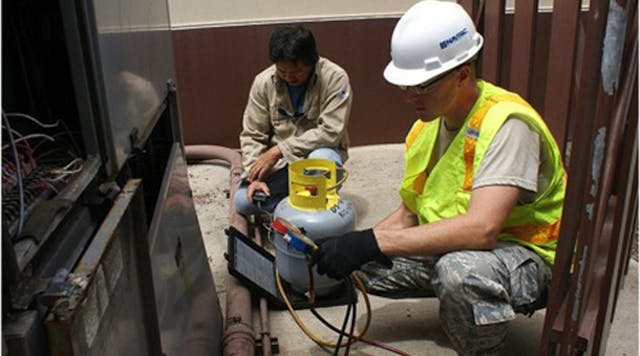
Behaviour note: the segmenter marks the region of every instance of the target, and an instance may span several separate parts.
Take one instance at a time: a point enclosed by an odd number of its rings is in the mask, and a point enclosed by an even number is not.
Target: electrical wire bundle
[[[349,355],[351,345],[358,341],[386,350],[399,355],[408,355],[407,353],[382,343],[365,339],[364,336],[371,322],[371,305],[364,285],[357,275],[353,274],[345,279],[345,283],[350,286],[354,285],[362,294],[365,303],[367,316],[365,324],[358,335],[354,335],[356,320],[356,302],[353,293],[353,288],[347,288],[348,294],[348,300],[355,300],[347,304],[347,306],[341,328],[334,326],[318,313],[314,307],[315,299],[311,254],[319,248],[316,244],[296,227],[281,218],[275,218],[270,227],[279,232],[283,239],[292,247],[303,253],[307,256],[307,266],[309,282],[309,289],[307,297],[311,313],[327,327],[338,334],[338,338],[335,343],[323,340],[314,334],[302,321],[295,311],[284,290],[277,268],[275,270],[275,278],[278,292],[297,325],[302,329],[305,334],[324,350],[337,356],[341,348],[344,348],[344,355]],[[328,349],[333,347],[333,353]]]
[[[84,161],[79,157],[78,148],[72,133],[63,121],[59,120],[52,124],[45,124],[29,115],[18,113],[6,113],[2,111],[2,118],[3,138],[5,143],[2,147],[2,186],[3,220],[6,225],[9,235],[14,238],[20,235],[29,214],[38,200],[45,200],[58,193],[60,187],[67,182],[70,177],[82,170]],[[44,132],[49,129],[58,129],[58,131],[50,135]],[[9,118],[21,119],[14,126]],[[37,126],[36,130],[32,129],[33,123]],[[16,127],[22,128],[17,131]],[[32,131],[27,134],[22,133]]]

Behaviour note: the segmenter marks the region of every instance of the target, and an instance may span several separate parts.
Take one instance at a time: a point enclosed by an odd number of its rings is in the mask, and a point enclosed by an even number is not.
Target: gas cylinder
[[[303,159],[290,164],[288,169],[289,173],[289,196],[277,205],[273,215],[274,219],[282,219],[301,230],[308,237],[315,241],[323,237],[339,235],[354,230],[356,217],[354,205],[338,195],[338,189],[347,178],[347,172],[340,167],[342,178],[336,181],[337,171],[335,162],[325,159]],[[306,256],[288,244],[276,230],[271,231],[275,247],[275,260],[281,278],[289,283],[293,290],[305,294],[309,289],[309,277]],[[314,291],[317,296],[331,294],[342,282],[323,275],[319,275],[314,265],[313,270],[313,279]]]

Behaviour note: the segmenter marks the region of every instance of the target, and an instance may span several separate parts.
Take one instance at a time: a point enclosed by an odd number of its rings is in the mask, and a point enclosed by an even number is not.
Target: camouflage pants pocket
[[[511,299],[511,304],[515,311],[519,313],[531,315],[536,310],[542,308],[546,305],[547,294],[550,283],[551,275],[551,268],[534,252],[522,246],[516,246],[509,251],[510,258],[506,259],[509,272],[509,283]]]
[[[508,321],[515,318],[515,313],[529,314],[544,305],[544,298],[550,282],[551,270],[536,253],[520,245],[508,243],[502,243],[491,251],[485,251],[467,252],[466,258],[473,259],[475,262],[467,261],[470,266],[469,273],[464,276],[463,284],[465,289],[464,298],[472,306],[475,325],[488,325]]]
[[[508,270],[504,268],[503,262],[491,251],[457,251],[442,256],[435,267],[435,275],[433,279],[433,285],[440,300],[441,319],[451,319],[451,324],[461,323],[480,326],[496,324],[515,319],[515,313],[510,303]]]
[[[440,301],[440,320],[456,351],[462,355],[497,355],[504,344],[507,330],[507,322],[515,318],[515,313],[520,311],[518,307],[537,299],[546,279],[546,265],[538,266],[539,257],[529,250],[516,244],[500,244],[492,251],[458,251],[443,255],[435,266],[432,283]]]

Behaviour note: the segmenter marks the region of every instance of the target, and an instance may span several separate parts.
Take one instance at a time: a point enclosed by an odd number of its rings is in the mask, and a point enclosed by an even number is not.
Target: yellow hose
[[[295,311],[285,293],[277,269],[275,271],[275,278],[279,294],[284,301],[289,311],[297,325],[316,343],[327,347],[336,348],[336,344],[321,339],[310,331],[306,326]],[[364,336],[370,324],[371,318],[371,307],[367,292],[361,280],[354,274],[350,275],[354,280],[358,288],[361,292],[366,305],[367,315],[364,326],[360,334],[351,339],[346,341],[339,346],[342,347],[352,344]]]

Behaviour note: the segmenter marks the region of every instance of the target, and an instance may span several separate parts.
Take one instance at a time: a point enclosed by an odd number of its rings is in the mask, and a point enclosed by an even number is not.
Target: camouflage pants
[[[458,353],[462,355],[497,355],[503,345],[507,330],[507,321],[515,319],[515,313],[530,313],[544,306],[551,276],[551,269],[532,251],[519,245],[510,243],[500,243],[495,249],[488,251],[473,251],[469,250],[453,252],[429,259],[407,258],[393,258],[393,268],[385,269],[377,263],[366,264],[358,273],[371,294],[391,298],[436,297],[440,300],[439,317],[443,328]]]

